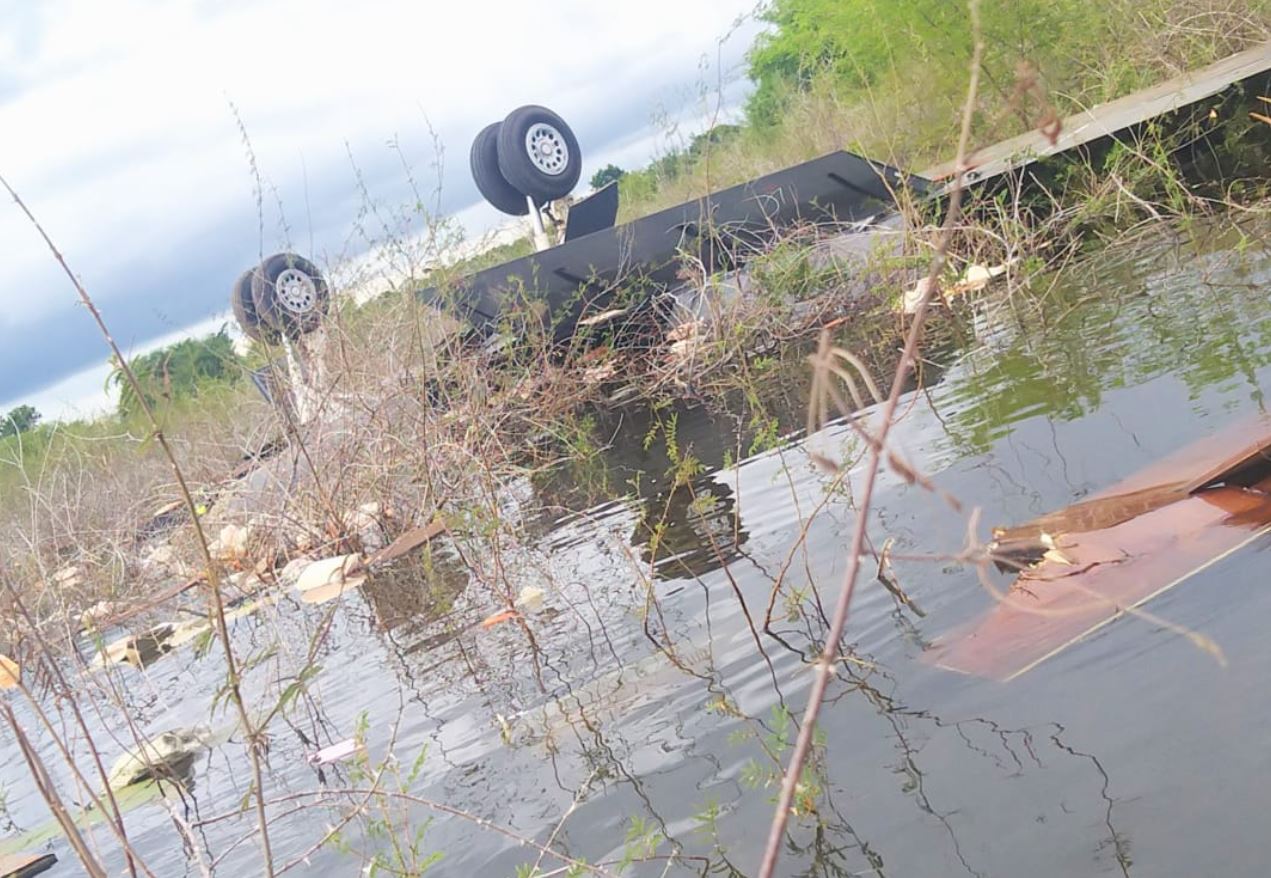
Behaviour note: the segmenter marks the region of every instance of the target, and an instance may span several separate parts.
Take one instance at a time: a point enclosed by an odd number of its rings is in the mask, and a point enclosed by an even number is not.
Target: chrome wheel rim
[[[281,272],[274,283],[277,301],[288,311],[294,314],[301,315],[309,313],[317,307],[318,295],[316,284],[307,273],[293,268],[289,268]]]
[[[538,170],[550,176],[558,176],[564,173],[568,166],[570,156],[568,147],[562,134],[558,129],[547,123],[540,122],[532,125],[526,133],[525,144],[531,164]]]

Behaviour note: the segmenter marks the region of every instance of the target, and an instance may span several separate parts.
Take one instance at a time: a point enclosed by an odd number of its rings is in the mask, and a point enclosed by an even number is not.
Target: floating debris
[[[138,669],[143,669],[172,649],[171,640],[178,627],[173,623],[163,623],[141,633],[124,636],[102,646],[94,658],[92,666],[98,670],[112,664],[126,664]]]
[[[210,730],[204,727],[166,731],[147,741],[135,750],[124,753],[113,763],[108,775],[108,784],[113,791],[145,781],[163,777],[187,780],[194,759],[208,748],[211,737]]]
[[[317,767],[334,763],[364,752],[364,745],[355,738],[350,738],[308,754],[306,761],[311,765]]]
[[[393,561],[421,547],[446,531],[445,525],[437,519],[428,524],[410,529],[399,536],[390,544],[373,555],[366,562],[367,567],[375,566]]]
[[[140,566],[143,572],[151,576],[171,575],[180,571],[181,566],[174,547],[166,543],[149,547],[140,559]]]
[[[929,277],[922,277],[914,287],[904,293],[901,304],[902,313],[909,315],[916,313],[918,306],[930,288],[933,280]]]
[[[51,575],[52,583],[60,589],[69,589],[81,587],[87,581],[82,567],[73,565],[60,568]]]
[[[601,384],[614,378],[618,373],[617,363],[613,361],[606,361],[583,369],[581,377],[582,382],[587,385]]]
[[[484,629],[489,629],[501,623],[519,618],[521,614],[515,610],[505,610],[491,615],[481,621],[480,626]]]
[[[589,317],[578,320],[577,325],[584,327],[590,327],[606,323],[626,314],[632,309],[629,307],[624,307],[605,310]]]
[[[363,551],[372,552],[382,548],[386,542],[383,521],[391,517],[378,502],[368,502],[361,505],[344,516],[343,523],[346,532],[355,536]]]
[[[544,604],[545,592],[540,588],[533,586],[524,586],[515,601],[516,608],[524,612],[533,613],[541,610]]]
[[[700,320],[688,320],[675,326],[666,333],[667,350],[668,358],[674,362],[681,362],[692,359],[704,341],[705,322]]]
[[[211,618],[200,615],[193,618],[159,624],[142,633],[127,635],[101,647],[93,658],[92,667],[98,670],[112,664],[126,664],[141,670],[176,649],[213,633],[215,629]],[[227,623],[254,613],[264,606],[277,602],[279,595],[275,593],[250,600],[242,600],[226,608],[224,614]]]
[[[226,524],[221,530],[218,536],[208,548],[211,555],[217,560],[230,562],[243,560],[248,555],[249,533],[248,527],[232,524]]]
[[[975,263],[969,264],[957,280],[950,284],[943,285],[936,281],[936,289],[932,295],[941,294],[946,304],[951,301],[953,296],[982,290],[995,279],[1006,273],[1013,262],[994,266],[987,266]],[[908,316],[916,313],[917,307],[930,287],[931,277],[922,277],[914,287],[904,293],[901,304],[901,311]]]
[[[360,587],[366,580],[366,565],[362,555],[354,553],[323,559],[309,564],[300,574],[296,582],[295,587],[304,603],[317,604],[324,603],[350,590]]]
[[[85,630],[89,630],[100,627],[104,621],[124,613],[129,609],[123,602],[101,600],[82,612],[79,619],[81,628]]]

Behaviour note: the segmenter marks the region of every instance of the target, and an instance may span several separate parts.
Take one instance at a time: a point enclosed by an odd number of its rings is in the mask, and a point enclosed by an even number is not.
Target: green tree
[[[24,404],[16,407],[9,411],[0,422],[0,437],[15,435],[29,431],[41,420],[41,415],[33,406]]]
[[[730,124],[718,124],[709,129],[694,136],[690,143],[688,150],[688,156],[695,161],[701,158],[712,149],[730,142],[738,137],[742,132],[741,126]]]
[[[938,81],[956,91],[962,89],[971,52],[970,21],[966,3],[952,0],[773,0],[762,16],[772,27],[758,37],[748,54],[749,75],[756,87],[747,104],[747,120],[761,128],[778,124],[787,98],[822,81],[840,95],[865,89],[898,72],[923,70],[923,81]],[[1101,45],[1110,5],[1090,0],[984,0],[981,10],[985,88],[1008,96],[1018,63],[1027,61],[1045,76],[1048,71],[1069,71],[1094,61],[1086,56],[1090,47]]]
[[[197,397],[200,391],[212,385],[238,381],[242,375],[241,361],[226,330],[223,326],[217,333],[201,338],[184,340],[129,361],[147,403],[156,408],[175,401]],[[121,416],[128,417],[141,412],[140,402],[122,370],[116,366],[109,381],[120,389],[118,409]]]
[[[611,163],[597,171],[590,180],[590,184],[593,189],[598,190],[612,182],[620,180],[626,173],[624,170]]]

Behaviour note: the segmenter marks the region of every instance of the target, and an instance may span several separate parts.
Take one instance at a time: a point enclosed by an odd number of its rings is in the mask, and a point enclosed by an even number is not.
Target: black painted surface
[[[447,291],[424,290],[419,295],[432,303],[450,308],[480,332],[488,331],[518,306],[537,304],[537,316],[551,323],[556,341],[568,340],[582,316],[611,307],[619,288],[632,294],[664,288],[675,281],[685,258],[698,259],[709,272],[738,266],[757,248],[782,231],[801,224],[831,225],[863,220],[894,209],[896,191],[905,186],[925,193],[929,181],[842,150],[616,227],[596,231],[553,248],[477,272]]]

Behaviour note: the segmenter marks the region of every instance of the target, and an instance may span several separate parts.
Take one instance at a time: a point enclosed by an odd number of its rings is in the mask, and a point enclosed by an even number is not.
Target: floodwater
[[[844,424],[754,454],[730,421],[682,409],[672,430],[652,431],[649,413],[625,412],[596,426],[613,446],[564,479],[540,478],[509,487],[503,511],[520,525],[501,539],[502,557],[466,557],[439,545],[426,566],[399,572],[318,608],[287,600],[234,623],[235,649],[251,664],[246,689],[266,711],[304,662],[313,632],[329,620],[306,691],[270,729],[266,779],[274,860],[307,874],[354,875],[378,852],[386,874],[505,876],[526,874],[539,857],[515,835],[624,875],[754,875],[810,680],[808,661],[824,632],[816,601],[832,607],[847,559],[855,474],[836,484],[808,452],[850,461],[860,456]],[[899,608],[866,561],[847,631],[851,648],[823,710],[816,757],[778,871],[787,876],[1262,875],[1271,856],[1265,816],[1271,812],[1271,657],[1268,534],[1148,604],[1151,613],[1217,641],[1227,667],[1183,637],[1138,618],[1122,618],[1008,684],[952,674],[920,660],[933,641],[992,607],[976,571],[951,559],[965,543],[969,510],[981,509],[980,535],[1071,503],[1189,442],[1264,409],[1271,380],[1271,251],[1252,233],[1189,241],[1162,238],[1118,248],[1064,272],[1042,317],[999,296],[988,296],[938,355],[939,382],[906,396],[894,437],[907,459],[963,504],[963,512],[888,472],[881,480],[869,531],[875,548],[891,538],[896,561],[896,579],[926,616]],[[208,715],[224,676],[217,650],[195,661],[187,648],[140,672],[120,670],[135,721],[147,733],[200,724],[223,730],[195,764],[187,796],[138,804],[126,820],[131,839],[157,876],[202,874],[174,825],[185,821],[218,875],[259,873],[254,811],[236,813],[250,786],[248,762],[225,699]],[[38,830],[49,817],[12,745],[0,768],[10,817],[24,830]],[[488,630],[476,624],[527,585],[544,590],[544,608]],[[311,768],[304,754],[361,732],[369,762]],[[706,468],[686,489],[671,490],[666,433]],[[127,740],[118,720],[108,718],[100,745],[108,764]],[[92,833],[116,876],[124,866],[111,837],[99,826]],[[444,805],[450,812],[365,793],[373,787]],[[69,848],[55,840],[60,875],[79,872]],[[776,583],[771,634],[759,630]],[[539,872],[560,875],[561,861],[543,856]],[[342,824],[351,804],[363,802],[363,814]],[[39,741],[47,761],[58,768],[51,742]]]

